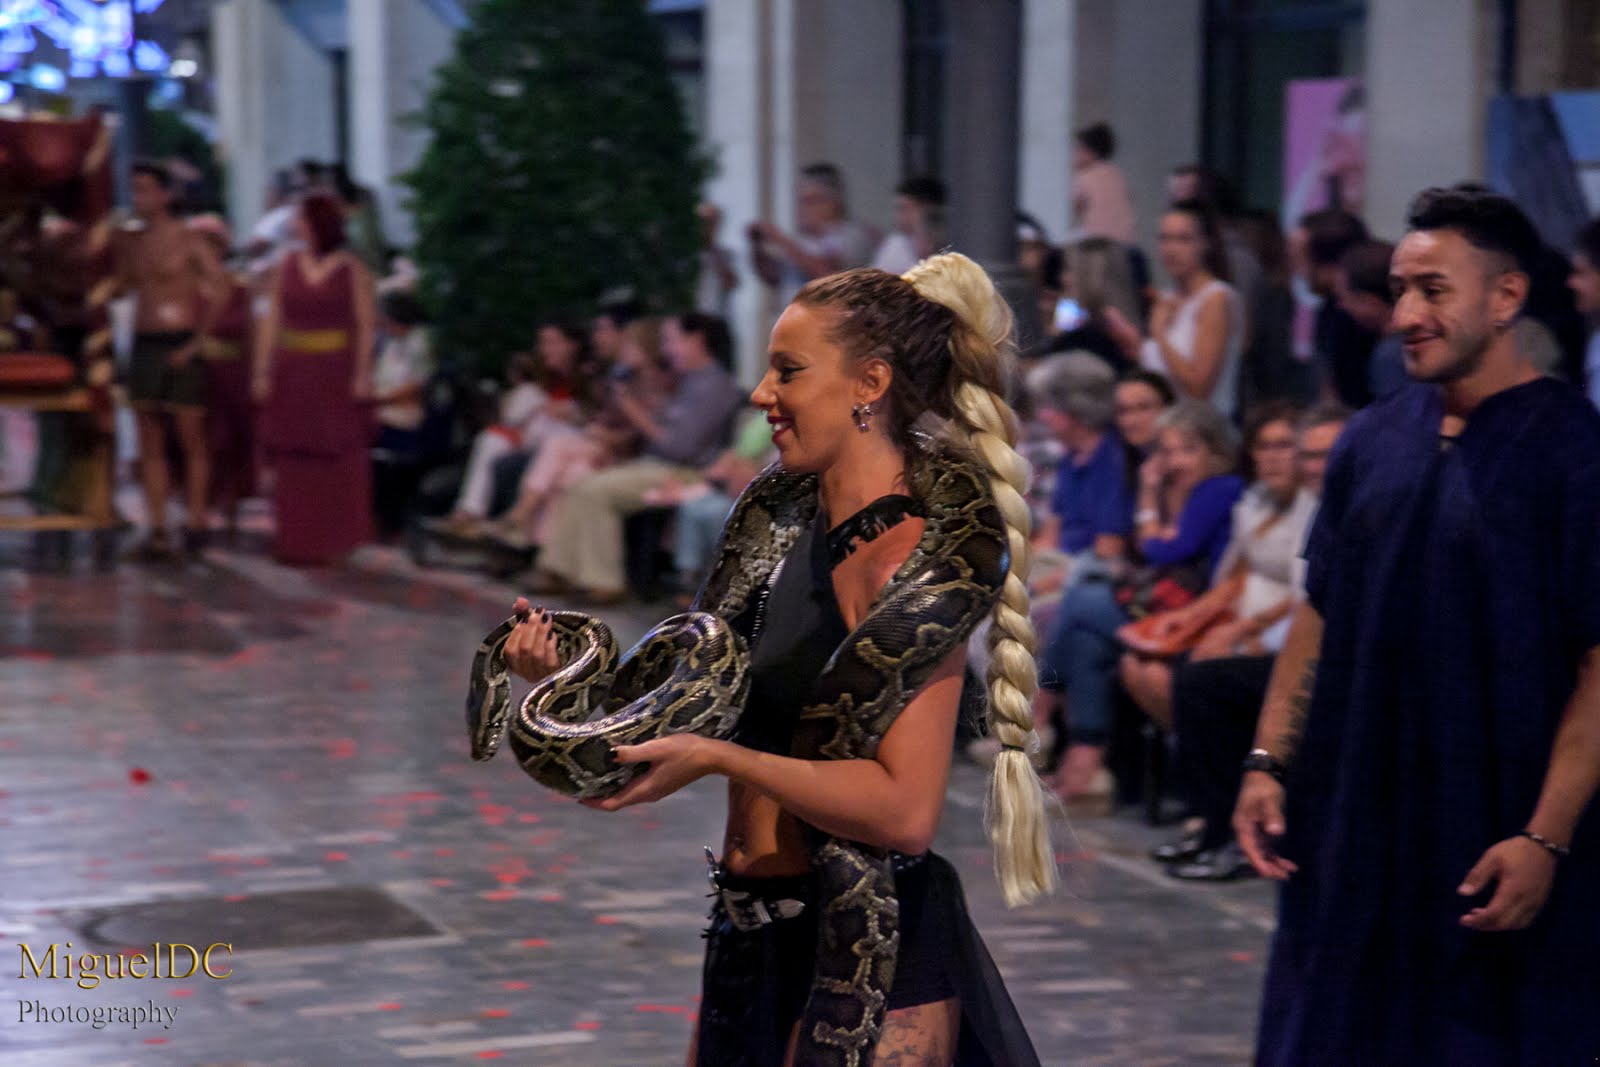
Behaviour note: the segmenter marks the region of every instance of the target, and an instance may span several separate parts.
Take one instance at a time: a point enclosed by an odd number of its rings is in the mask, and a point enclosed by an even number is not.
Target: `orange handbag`
[[[1179,609],[1175,612],[1159,612],[1118,628],[1116,636],[1130,651],[1152,658],[1173,658],[1196,647],[1207,631],[1216,626],[1234,622],[1236,617],[1232,605],[1236,603],[1243,584],[1238,578],[1229,578],[1225,583],[1229,588],[1228,596],[1217,599],[1217,608],[1203,612],[1194,612],[1190,609]],[[1170,629],[1174,615],[1187,611],[1192,615],[1180,625]]]

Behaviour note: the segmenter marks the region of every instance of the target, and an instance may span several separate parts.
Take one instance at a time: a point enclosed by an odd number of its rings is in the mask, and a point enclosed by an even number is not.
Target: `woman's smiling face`
[[[769,345],[769,369],[751,395],[752,403],[764,410],[773,431],[773,442],[786,469],[813,474],[834,465],[851,436],[859,433],[851,413],[865,384],[846,354],[828,335],[835,312],[800,304],[790,304],[774,326]]]

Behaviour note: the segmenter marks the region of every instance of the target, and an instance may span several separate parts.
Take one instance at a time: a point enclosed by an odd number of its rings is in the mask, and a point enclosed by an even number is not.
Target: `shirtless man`
[[[131,184],[134,211],[143,225],[139,230],[125,234],[118,250],[119,291],[137,294],[136,336],[127,374],[128,398],[137,415],[141,476],[149,517],[149,534],[139,554],[148,560],[169,557],[173,549],[166,529],[168,482],[166,415],[170,415],[184,456],[187,519],[183,539],[184,552],[193,554],[203,547],[207,525],[210,460],[206,445],[204,364],[198,353],[227,282],[223,266],[208,242],[172,215],[173,186],[171,176],[157,164],[135,164]]]

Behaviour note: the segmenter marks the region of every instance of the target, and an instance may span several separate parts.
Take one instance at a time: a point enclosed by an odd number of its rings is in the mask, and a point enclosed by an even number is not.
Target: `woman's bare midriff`
[[[732,874],[753,877],[776,877],[806,873],[810,867],[801,824],[771,798],[739,783],[729,783],[729,814],[723,850],[723,863]]]

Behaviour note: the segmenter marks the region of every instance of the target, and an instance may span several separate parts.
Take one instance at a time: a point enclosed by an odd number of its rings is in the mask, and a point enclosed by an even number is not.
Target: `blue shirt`
[[[1585,369],[1587,396],[1596,407],[1600,407],[1600,329],[1591,335],[1586,350]]]
[[[1233,474],[1212,476],[1195,486],[1182,508],[1173,538],[1150,538],[1141,542],[1140,549],[1147,562],[1159,565],[1203,563],[1209,576],[1213,572],[1230,539],[1232,510],[1245,488],[1243,480]]]
[[[1074,554],[1091,549],[1096,538],[1103,535],[1125,536],[1129,533],[1132,507],[1126,478],[1125,451],[1121,441],[1114,433],[1107,432],[1085,462],[1079,464],[1071,453],[1064,457],[1056,473],[1056,482],[1051,504],[1052,510],[1060,520],[1060,549]]]

